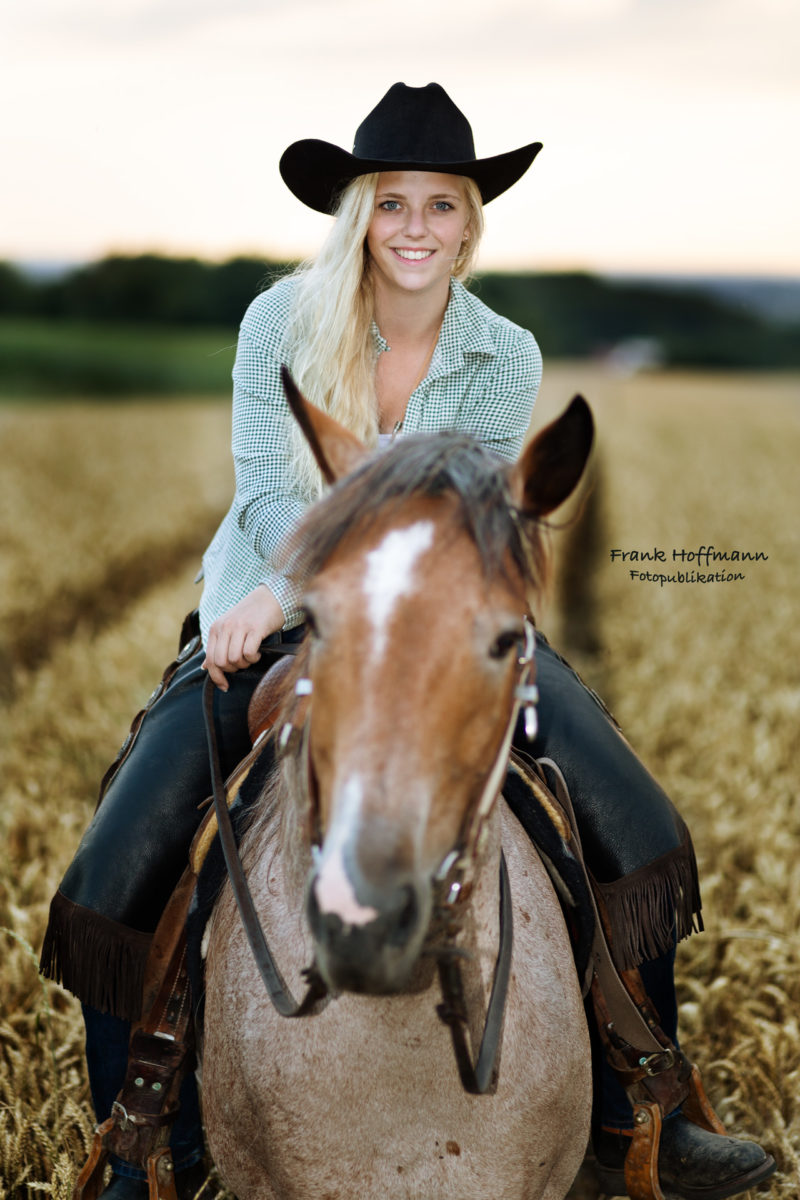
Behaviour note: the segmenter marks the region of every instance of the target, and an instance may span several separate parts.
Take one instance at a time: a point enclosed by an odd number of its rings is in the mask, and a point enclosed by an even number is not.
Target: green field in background
[[[79,396],[109,399],[151,393],[219,394],[229,392],[237,335],[234,329],[115,324],[64,320],[0,318],[0,396],[7,398],[43,397],[54,399]]]

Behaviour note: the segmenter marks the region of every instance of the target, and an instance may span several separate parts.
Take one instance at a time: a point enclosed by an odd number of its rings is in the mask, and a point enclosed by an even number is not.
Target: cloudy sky
[[[796,0],[399,0],[46,0],[2,0],[0,7],[0,259],[85,259],[110,251],[154,250],[219,258],[240,252],[266,256],[297,256],[313,252],[326,231],[328,219],[305,209],[285,190],[276,167],[283,148],[298,137],[319,137],[350,148],[355,127],[393,82],[441,82],[472,122],[478,155],[490,155],[539,139],[545,147],[525,180],[489,206],[482,265],[640,271],[740,272],[800,275],[800,154],[800,2]]]

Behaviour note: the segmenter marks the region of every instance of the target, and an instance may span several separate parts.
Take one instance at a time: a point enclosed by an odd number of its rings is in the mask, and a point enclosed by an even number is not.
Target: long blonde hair
[[[333,227],[316,258],[298,267],[294,274],[297,281],[283,347],[284,356],[301,391],[313,403],[332,415],[369,446],[377,443],[378,413],[374,382],[376,355],[371,327],[375,311],[366,236],[372,218],[379,175],[374,173],[356,177],[342,193]],[[484,227],[480,192],[473,180],[463,177],[470,235],[453,263],[451,274],[463,283],[470,277]],[[300,429],[293,424],[290,451],[291,470],[304,498],[316,498],[323,488],[320,473]]]

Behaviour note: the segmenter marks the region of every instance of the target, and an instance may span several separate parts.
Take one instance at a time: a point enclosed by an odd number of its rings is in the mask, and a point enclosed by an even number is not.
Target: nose
[[[352,866],[352,900],[358,900],[357,912],[351,904],[344,908],[334,909],[318,877],[312,877],[307,895],[306,913],[316,952],[317,964],[329,985],[335,989],[376,994],[395,991],[403,987],[417,958],[429,917],[428,889],[412,876],[407,875],[383,880],[381,885],[371,884]]]
[[[413,205],[409,205],[406,210],[406,218],[404,231],[407,236],[418,238],[424,237],[427,233],[427,223],[425,217],[425,211],[423,207],[418,207]]]

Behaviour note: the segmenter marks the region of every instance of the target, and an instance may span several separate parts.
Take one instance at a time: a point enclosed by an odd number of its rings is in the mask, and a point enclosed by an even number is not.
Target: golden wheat
[[[598,511],[591,546],[570,575],[585,573],[596,652],[575,651],[576,665],[609,701],[635,747],[680,806],[691,826],[701,864],[706,932],[680,946],[678,968],[682,1036],[724,1121],[766,1143],[782,1170],[770,1194],[778,1200],[796,1200],[800,1175],[800,944],[796,733],[800,708],[800,631],[794,620],[800,546],[791,503],[800,444],[796,379],[662,375],[617,378],[591,366],[550,369],[534,422],[541,425],[578,388],[591,400],[598,421]],[[52,638],[34,668],[24,655],[13,657],[15,684],[3,723],[4,800],[0,820],[0,949],[0,1197],[67,1196],[92,1130],[77,1003],[58,988],[38,981],[35,965],[50,897],[92,812],[98,779],[172,653],[181,616],[196,600],[186,551],[129,604],[116,594],[117,613],[79,623],[70,636]],[[40,623],[64,593],[80,598],[109,583],[109,563],[139,562],[151,544],[168,545],[181,523],[209,533],[228,499],[228,405],[174,408],[29,408],[0,414],[4,434],[11,430],[17,451],[1,486],[6,522],[2,555],[11,568],[2,625],[13,656],[16,620],[28,609]],[[745,580],[734,583],[663,585],[630,580],[625,564],[610,561],[611,548],[695,549],[703,544],[765,552],[769,559],[744,566]],[[557,606],[545,624],[557,643],[569,627]]]
[[[228,403],[143,403],[115,406],[11,406],[0,409],[0,436],[6,449],[0,481],[0,507],[5,517],[0,542],[0,572],[5,583],[0,602],[0,666],[7,670],[40,662],[52,641],[71,634],[75,624],[113,620],[115,609],[187,560],[196,562],[229,498],[233,471],[229,461],[230,419]]]
[[[796,477],[800,435],[797,378],[667,376],[597,379],[590,393],[598,422],[598,466],[602,478],[605,536],[593,574],[601,654],[576,663],[605,696],[635,747],[689,820],[700,862],[706,932],[680,946],[677,967],[683,1044],[701,1066],[710,1093],[726,1123],[767,1143],[783,1173],[770,1194],[785,1200],[797,1196],[800,1183],[800,1040],[797,1017],[800,1006],[800,817],[796,752],[800,691],[800,629],[795,617],[800,558]],[[630,578],[629,568],[667,574],[692,570],[692,563],[647,564],[611,562],[610,549],[696,551],[703,545],[768,554],[767,561],[741,563],[743,581],[659,584]],[[543,396],[547,409],[564,401],[564,381],[558,373]]]

